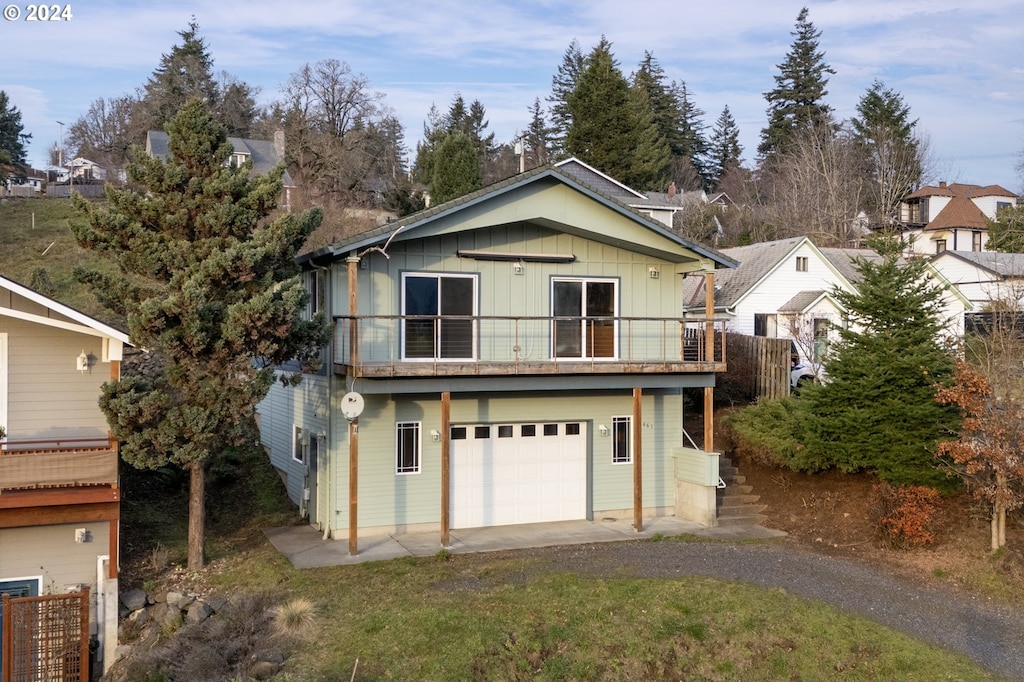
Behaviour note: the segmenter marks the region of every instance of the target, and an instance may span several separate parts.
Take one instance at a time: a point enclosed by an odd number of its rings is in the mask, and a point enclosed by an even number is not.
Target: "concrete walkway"
[[[649,538],[659,534],[663,536],[691,535],[727,540],[763,539],[784,536],[785,532],[752,525],[709,528],[670,516],[645,518],[643,531],[638,533],[633,529],[631,520],[571,521],[450,530],[450,546],[445,549],[452,553],[467,553],[608,542]],[[412,556],[419,557],[433,556],[442,549],[439,531],[366,536],[358,538],[358,555],[349,555],[348,540],[323,540],[321,532],[307,525],[267,529],[265,533],[270,542],[298,569],[353,564]]]

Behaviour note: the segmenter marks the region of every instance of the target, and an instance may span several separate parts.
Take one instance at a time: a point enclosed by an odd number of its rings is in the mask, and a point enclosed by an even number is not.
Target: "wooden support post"
[[[350,421],[348,430],[349,444],[349,529],[348,534],[350,555],[354,556],[358,554],[358,421],[358,417]]]
[[[114,579],[118,578],[119,564],[119,558],[118,554],[119,544],[119,519],[110,519],[108,523],[108,579]]]
[[[710,386],[704,388],[704,452],[712,452],[714,445],[714,417],[713,400],[714,388]]]
[[[714,312],[715,276],[713,271],[705,272],[705,343],[706,361],[710,363],[714,363]]]
[[[447,548],[450,544],[450,515],[451,493],[450,488],[451,484],[450,473],[450,404],[451,396],[450,392],[442,392],[441,397],[441,546]]]
[[[642,461],[642,440],[641,436],[642,426],[642,413],[641,404],[643,391],[639,388],[633,388],[632,443],[634,515],[633,522],[634,529],[640,533],[643,529]]]

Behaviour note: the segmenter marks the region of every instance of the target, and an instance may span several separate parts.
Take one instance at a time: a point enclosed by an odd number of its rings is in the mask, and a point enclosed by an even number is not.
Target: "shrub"
[[[798,399],[784,398],[780,400],[761,400],[755,404],[728,414],[722,421],[726,437],[731,441],[736,454],[751,461],[772,465],[785,465],[794,468],[808,468],[794,466],[793,461],[799,461],[805,448],[799,436],[803,414],[802,405]]]
[[[931,487],[914,485],[893,487],[884,482],[873,485],[870,495],[870,512],[875,526],[883,543],[891,547],[904,548],[920,546],[931,544],[934,540],[932,529],[935,514],[938,510],[941,497],[939,491]]]

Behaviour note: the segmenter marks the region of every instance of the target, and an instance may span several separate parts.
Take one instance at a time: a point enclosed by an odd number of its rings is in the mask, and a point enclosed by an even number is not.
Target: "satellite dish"
[[[349,392],[344,395],[341,400],[341,411],[345,418],[351,421],[359,417],[364,408],[364,399],[359,393],[353,392]]]

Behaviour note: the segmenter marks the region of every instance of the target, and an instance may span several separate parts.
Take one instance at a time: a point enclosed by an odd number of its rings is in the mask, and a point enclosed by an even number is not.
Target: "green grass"
[[[73,268],[81,266],[106,272],[113,272],[113,266],[97,255],[78,246],[70,229],[70,222],[81,217],[69,199],[43,198],[13,198],[0,201],[0,274],[27,286],[31,286],[59,301],[108,323],[116,322],[97,302],[90,292],[72,279]]]
[[[675,679],[985,680],[993,678],[961,656],[952,655],[860,618],[843,614],[827,605],[771,590],[700,577],[677,579],[600,579],[549,571],[542,563],[509,553],[398,560],[351,566],[297,571],[266,545],[214,579],[220,590],[274,589],[290,597],[305,597],[317,605],[317,637],[288,661],[286,680],[347,680],[359,660],[356,679],[592,680]]]

